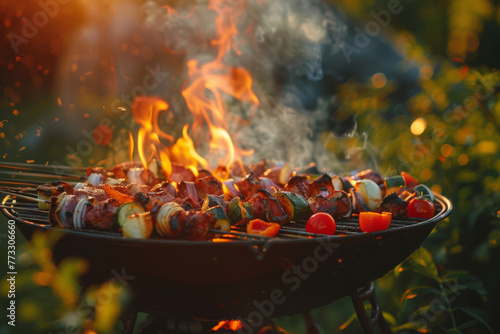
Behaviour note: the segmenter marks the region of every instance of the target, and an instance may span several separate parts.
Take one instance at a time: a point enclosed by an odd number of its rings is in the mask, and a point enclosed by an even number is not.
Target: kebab
[[[230,225],[245,225],[255,219],[282,225],[291,221],[306,222],[313,213],[326,212],[334,218],[349,218],[351,214],[369,211],[393,213],[396,218],[405,218],[408,204],[418,191],[429,196],[433,193],[423,185],[417,185],[418,181],[407,174],[383,179],[379,173],[369,170],[345,178],[335,175],[324,174],[311,181],[311,175],[293,173],[282,189],[277,184],[282,183],[283,175],[274,170],[258,174],[281,178],[275,181],[271,178],[259,177],[252,171],[239,180],[230,182],[234,189],[225,194],[224,189],[229,190],[227,181],[221,182],[207,171],[201,171],[193,181],[181,181],[177,186],[165,181],[154,184],[159,179],[143,168],[124,164],[113,167],[111,173],[103,169],[89,168],[87,173],[91,182],[77,185],[74,190],[69,184],[59,183],[39,187],[39,197],[48,196],[49,190],[53,201],[50,207],[50,220],[52,224],[67,228],[109,230],[120,228],[125,236],[136,237],[149,237],[153,232],[153,225],[159,237],[178,238],[197,240],[213,237],[208,231],[213,227],[226,231],[230,231]],[[115,177],[124,175],[136,182],[127,183]],[[177,170],[186,175],[191,170],[176,166]],[[398,191],[382,197],[383,192],[394,190]],[[224,197],[233,198],[225,202]]]

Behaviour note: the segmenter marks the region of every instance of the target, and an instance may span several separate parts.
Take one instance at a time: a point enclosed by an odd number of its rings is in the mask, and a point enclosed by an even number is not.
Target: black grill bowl
[[[274,317],[299,313],[319,307],[351,294],[357,289],[384,275],[404,260],[418,248],[438,222],[446,218],[452,212],[452,204],[444,196],[436,195],[437,214],[431,219],[410,225],[398,225],[384,231],[318,238],[285,240],[276,238],[269,241],[242,240],[216,243],[149,239],[145,240],[127,239],[118,236],[55,228],[16,218],[15,203],[12,209],[2,209],[5,216],[14,221],[26,239],[30,240],[35,231],[61,234],[53,249],[53,259],[56,264],[67,257],[81,257],[88,261],[89,269],[79,282],[84,286],[112,279],[132,289],[134,306],[139,311],[154,313],[159,312],[177,316],[192,316],[207,319],[249,318],[255,312]]]

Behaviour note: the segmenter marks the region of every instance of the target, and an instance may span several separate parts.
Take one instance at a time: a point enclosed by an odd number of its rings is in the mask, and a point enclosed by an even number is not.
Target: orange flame
[[[244,68],[227,65],[224,61],[227,54],[233,50],[237,54],[242,53],[233,42],[234,38],[238,33],[235,22],[245,9],[245,2],[240,2],[236,8],[230,7],[221,0],[211,0],[208,7],[217,13],[215,21],[216,37],[210,44],[217,47],[217,55],[215,59],[207,63],[199,64],[198,60],[188,60],[187,65],[189,78],[181,92],[193,117],[192,126],[184,125],[182,137],[173,144],[174,138],[160,130],[158,119],[161,112],[168,109],[168,103],[157,97],[138,97],[134,102],[132,109],[135,120],[141,125],[138,135],[137,147],[140,160],[146,169],[152,157],[159,157],[167,179],[171,172],[171,162],[179,163],[195,170],[199,166],[208,169],[210,162],[229,167],[235,163],[241,164],[241,156],[251,155],[254,151],[245,151],[240,148],[236,147],[229,133],[228,118],[226,107],[225,98],[230,97],[238,99],[243,102],[258,105],[259,101],[252,89],[252,78],[249,72]],[[208,142],[209,156],[213,158],[208,162],[196,152],[204,142]],[[168,15],[177,15],[176,11],[169,7],[165,7]],[[164,147],[160,140],[169,141],[168,149]]]
[[[131,108],[135,121],[141,125],[138,133],[137,142],[138,153],[143,167],[147,169],[150,161],[156,157],[161,163],[162,169],[167,179],[171,173],[172,168],[170,159],[167,150],[160,141],[160,137],[173,141],[173,138],[159,129],[158,122],[158,116],[161,111],[169,109],[168,103],[158,97],[144,97],[140,96],[135,99]]]

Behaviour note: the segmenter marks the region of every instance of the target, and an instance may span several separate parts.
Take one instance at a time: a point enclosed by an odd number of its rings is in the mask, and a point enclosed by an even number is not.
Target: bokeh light
[[[427,123],[425,119],[423,118],[417,118],[411,125],[410,129],[412,134],[418,136],[422,134],[425,130],[427,126]]]

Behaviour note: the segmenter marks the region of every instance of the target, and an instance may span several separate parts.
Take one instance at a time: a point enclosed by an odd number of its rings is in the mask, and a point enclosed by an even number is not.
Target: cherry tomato
[[[429,219],[434,216],[435,208],[433,202],[427,198],[419,197],[420,198],[415,198],[410,201],[408,205],[408,212],[407,214],[409,218],[418,218]]]
[[[328,214],[323,212],[319,212],[312,215],[309,219],[306,224],[306,232],[313,233],[330,235],[334,235],[336,228],[336,224],[334,218]]]
[[[411,188],[412,188],[419,184],[420,183],[418,179],[415,177],[404,171],[403,171],[399,174],[404,178],[406,187]]]
[[[272,237],[276,235],[279,231],[281,226],[279,224],[275,223],[271,223],[264,221],[260,219],[254,219],[249,222],[246,229],[247,233],[254,234],[262,235]]]
[[[384,230],[388,229],[392,220],[392,214],[389,212],[384,212],[380,213],[374,212],[360,212],[359,217],[359,223],[360,227],[363,232],[372,232]]]

